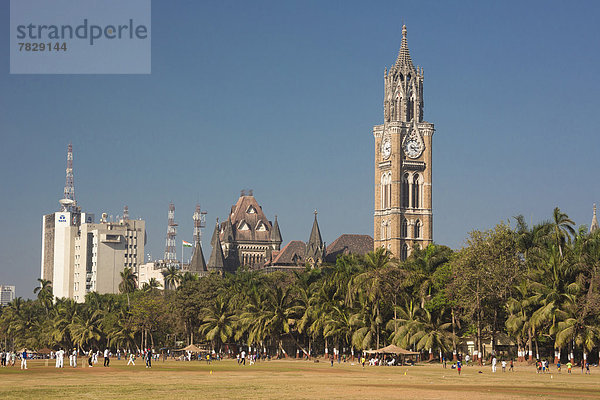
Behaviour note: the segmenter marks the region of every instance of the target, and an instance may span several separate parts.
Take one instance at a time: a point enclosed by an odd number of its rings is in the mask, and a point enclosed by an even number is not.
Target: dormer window
[[[267,228],[263,222],[259,221],[256,227],[256,231],[267,231]]]
[[[238,230],[241,231],[249,230],[250,228],[248,224],[244,221],[241,221],[238,227]]]
[[[255,208],[254,209],[253,205],[250,205],[246,211],[246,213],[251,214],[255,214],[257,212]]]

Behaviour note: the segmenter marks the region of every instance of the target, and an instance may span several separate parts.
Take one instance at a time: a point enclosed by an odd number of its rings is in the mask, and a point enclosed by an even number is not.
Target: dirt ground
[[[126,365],[126,361],[113,359],[109,368],[104,368],[101,362],[92,368],[84,367],[80,358],[78,368],[55,369],[53,359],[47,364],[41,360],[29,361],[29,369],[22,371],[17,367],[0,368],[0,398],[39,399],[64,398],[68,396],[79,399],[119,399],[152,398],[187,399],[200,398],[223,399],[279,399],[283,398],[306,399],[352,399],[356,398],[413,399],[491,399],[550,398],[573,399],[600,398],[600,368],[592,368],[591,375],[582,375],[578,368],[570,375],[564,371],[560,374],[554,369],[546,375],[537,374],[532,366],[517,366],[515,372],[492,372],[490,367],[465,366],[460,377],[452,368],[444,369],[438,364],[409,367],[363,367],[356,363],[335,363],[333,367],[326,362],[287,360],[267,361],[245,366],[237,365],[236,360],[225,360],[208,365],[204,362],[158,361],[153,363],[153,369],[146,369],[142,360],[136,360],[136,367]]]

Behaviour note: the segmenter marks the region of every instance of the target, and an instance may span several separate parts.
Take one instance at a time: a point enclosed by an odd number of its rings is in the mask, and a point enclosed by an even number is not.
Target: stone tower
[[[424,247],[433,241],[432,184],[432,138],[434,131],[434,125],[423,120],[423,69],[413,65],[408,48],[406,26],[403,25],[401,46],[395,64],[384,71],[384,123],[373,127],[373,133],[375,140],[375,169],[374,240],[375,248],[383,246],[402,259],[406,259],[415,245]]]

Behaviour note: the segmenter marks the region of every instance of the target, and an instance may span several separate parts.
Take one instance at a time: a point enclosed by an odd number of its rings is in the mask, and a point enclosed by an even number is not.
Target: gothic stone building
[[[273,224],[268,220],[261,207],[257,202],[251,191],[243,191],[235,205],[231,206],[231,212],[225,221],[216,225],[211,242],[213,249],[208,264],[208,269],[222,272],[227,271],[234,272],[241,266],[247,266],[252,267],[263,264],[267,260],[271,259],[272,251],[279,251],[282,241],[281,235],[276,216]]]
[[[374,247],[386,247],[395,255],[406,260],[414,244],[423,247],[432,242],[433,237],[432,188],[432,137],[434,133],[434,125],[423,120],[423,69],[413,65],[407,43],[407,30],[403,25],[401,46],[395,64],[384,72],[384,124],[374,126],[373,133],[375,140],[375,178]]]

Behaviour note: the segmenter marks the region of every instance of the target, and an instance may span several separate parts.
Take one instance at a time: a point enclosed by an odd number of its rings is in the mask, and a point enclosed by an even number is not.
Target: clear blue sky
[[[535,222],[548,217],[557,205],[579,224],[590,224],[592,204],[600,201],[600,189],[597,183],[600,115],[598,3],[553,1],[460,2],[368,1],[152,1],[152,75],[9,75],[9,9],[7,0],[0,2],[0,136],[1,217],[0,246],[0,284],[16,284],[18,296],[29,297],[40,272],[41,215],[57,210],[65,180],[65,151],[70,140],[74,145],[76,198],[85,211],[118,215],[126,203],[132,216],[147,220],[148,250],[155,259],[163,256],[168,202],[175,201],[180,239],[192,240],[192,215],[197,200],[209,212],[204,244],[208,258],[210,233],[216,217],[224,218],[242,188],[251,188],[269,218],[278,215],[284,241],[308,239],[315,207],[325,241],[330,242],[343,233],[372,233],[373,187],[373,125],[382,123],[383,69],[394,63],[400,43],[402,21],[406,22],[412,59],[425,70],[425,120],[435,123],[434,150],[434,235],[436,242],[459,248],[470,229],[484,229],[520,213]]]

